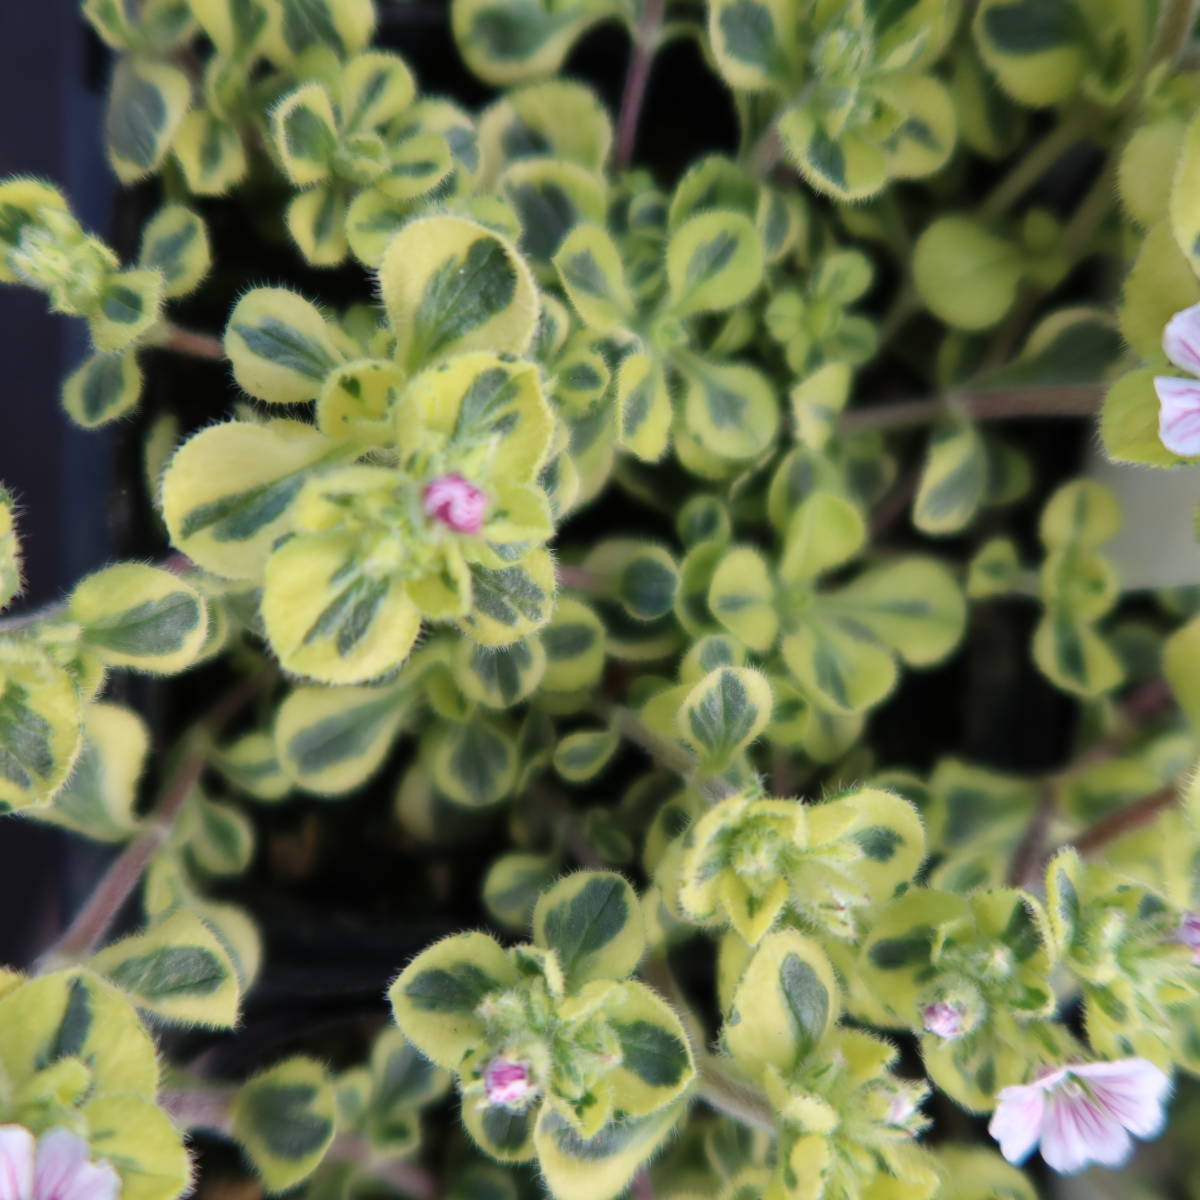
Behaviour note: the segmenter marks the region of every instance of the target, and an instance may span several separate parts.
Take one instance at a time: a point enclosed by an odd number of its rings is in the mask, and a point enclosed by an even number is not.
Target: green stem
[[[1091,384],[1052,386],[976,393],[966,395],[938,397],[876,406],[852,411],[841,416],[840,430],[844,435],[878,430],[889,431],[926,425],[935,421],[956,404],[975,420],[986,421],[1031,418],[1094,416],[1098,414],[1104,393],[1100,387]]]
[[[1163,60],[1179,63],[1188,51],[1194,51],[1194,45],[1189,39],[1196,22],[1200,0],[1169,0],[1160,22],[1151,62]]]
[[[1096,121],[1096,113],[1084,110],[1064,119],[1048,132],[1000,181],[985,198],[978,210],[979,217],[986,221],[994,220],[1006,213],[1045,172],[1056,164],[1067,150],[1085,137]]]
[[[621,736],[642,748],[661,766],[681,776],[685,782],[699,791],[709,805],[713,805],[733,794],[733,788],[719,780],[699,781],[695,778],[699,765],[695,757],[683,747],[661,737],[646,727],[630,709],[620,706],[600,704],[593,709],[604,721],[614,721]]]

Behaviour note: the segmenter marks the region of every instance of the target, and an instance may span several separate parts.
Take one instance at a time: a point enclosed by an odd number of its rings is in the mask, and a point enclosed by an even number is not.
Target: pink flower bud
[[[922,1012],[923,1025],[926,1031],[940,1038],[949,1040],[961,1036],[964,1031],[964,1015],[961,1006],[940,1002],[927,1005]]]
[[[1193,953],[1192,961],[1194,965],[1200,965],[1200,913],[1188,912],[1182,919],[1177,935],[1177,940],[1192,949]]]
[[[488,1104],[510,1107],[520,1106],[529,1096],[533,1089],[528,1069],[525,1064],[502,1057],[497,1057],[490,1062],[484,1072],[484,1083]]]
[[[435,479],[426,486],[423,496],[423,506],[427,515],[440,521],[455,532],[473,534],[478,533],[482,527],[488,500],[486,494],[458,474],[448,474]]]

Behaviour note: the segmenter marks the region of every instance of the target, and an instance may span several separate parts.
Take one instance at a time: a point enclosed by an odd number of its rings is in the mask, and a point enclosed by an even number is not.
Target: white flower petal
[[[1002,1153],[1009,1162],[1022,1163],[1038,1143],[1046,1104],[1045,1088],[1036,1083],[1030,1085],[1006,1087],[1000,1091],[996,1110],[988,1127],[989,1133],[998,1141]]]
[[[39,1200],[118,1200],[121,1186],[120,1179],[113,1167],[107,1163],[85,1162],[78,1167],[69,1181],[50,1196],[43,1197],[39,1192]]]
[[[29,1200],[33,1190],[34,1166],[34,1142],[32,1134],[25,1128],[15,1125],[0,1126],[0,1200]]]
[[[57,1128],[42,1135],[37,1144],[35,1179],[37,1200],[60,1200],[80,1167],[86,1164],[89,1152],[87,1142],[67,1129]]]
[[[1062,1174],[1074,1174],[1094,1162],[1113,1167],[1125,1160],[1132,1147],[1131,1139],[1117,1119],[1106,1112],[1081,1093],[1073,1094],[1073,1090],[1062,1089],[1048,1098],[1041,1136],[1041,1155],[1049,1166]]]
[[[1152,1138],[1161,1131],[1165,1118],[1164,1104],[1171,1087],[1169,1077],[1155,1065],[1142,1058],[1130,1058],[1111,1062],[1102,1062],[1076,1068],[1075,1073],[1084,1079],[1098,1101],[1129,1131],[1140,1138]]]
[[[1175,314],[1164,329],[1163,340],[1163,349],[1172,363],[1191,374],[1200,376],[1200,303]]]
[[[1154,385],[1160,403],[1159,437],[1165,447],[1181,457],[1194,457],[1200,454],[1200,381],[1160,376],[1154,378]]]

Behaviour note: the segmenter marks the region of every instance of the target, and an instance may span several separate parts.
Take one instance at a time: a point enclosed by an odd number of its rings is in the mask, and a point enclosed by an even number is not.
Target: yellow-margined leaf
[[[314,1059],[294,1056],[253,1077],[239,1088],[230,1107],[231,1135],[242,1145],[268,1190],[275,1192],[288,1190],[311,1174],[324,1158],[336,1132],[336,1096],[325,1068]]]
[[[345,260],[350,248],[346,232],[347,205],[345,189],[335,183],[321,184],[301,192],[289,202],[284,216],[287,229],[307,262],[315,266],[328,267],[337,266]]]
[[[398,576],[372,574],[360,561],[359,544],[353,535],[334,531],[295,537],[276,550],[266,562],[261,608],[265,632],[283,667],[326,683],[362,683],[378,677],[400,665],[408,655],[420,630],[421,614]]]
[[[1033,642],[1033,657],[1038,667],[1056,687],[1085,698],[1098,697],[1116,688],[1125,678],[1125,668],[1114,652],[1091,626],[1074,618],[1066,611],[1051,612],[1038,623]]]
[[[624,358],[618,370],[617,381],[617,403],[620,445],[644,461],[657,461],[667,450],[673,413],[670,394],[662,364],[646,353],[635,351]]]
[[[395,411],[395,437],[401,446],[420,447],[416,436],[440,435],[450,449],[467,457],[482,444],[490,447],[497,469],[509,483],[531,481],[546,460],[554,430],[554,417],[542,393],[537,368],[531,363],[506,361],[490,353],[476,352],[457,355],[447,364],[425,370],[413,380]]]
[[[620,746],[620,734],[613,728],[575,730],[563,737],[555,748],[553,762],[555,769],[562,778],[573,783],[587,782],[602,773],[612,760]]]
[[[245,148],[236,126],[203,109],[195,109],[187,114],[180,124],[173,140],[172,148],[191,193],[201,196],[223,195],[245,177],[248,165]]]
[[[554,614],[548,623],[541,628],[538,635],[545,652],[545,667],[542,683],[543,691],[572,693],[593,687],[602,676],[605,657],[605,628],[596,613],[580,599],[564,595],[556,605]]]
[[[797,42],[798,25],[789,0],[714,0],[708,10],[711,47],[721,75],[731,87],[750,92],[773,90],[790,77],[799,49]]]
[[[434,728],[423,744],[423,760],[427,765],[434,785],[449,802],[473,809],[490,807],[506,798],[516,783],[518,767],[516,740],[510,728],[499,719],[476,713],[469,721],[458,723],[441,723]]]
[[[89,329],[95,349],[105,353],[123,350],[149,331],[158,320],[163,297],[164,277],[159,270],[133,269],[114,273],[106,280],[99,293],[96,306],[87,315]]]
[[[809,609],[791,632],[785,633],[781,645],[782,655],[792,676],[820,705],[838,715],[847,716],[863,712],[882,701],[892,691],[897,679],[897,667],[891,651],[853,621],[844,626],[833,616]]]
[[[339,102],[345,128],[350,131],[370,130],[385,125],[400,115],[415,99],[417,88],[411,71],[401,56],[383,51],[366,51],[349,60],[342,69]]]
[[[122,183],[131,184],[157,170],[167,153],[174,135],[190,103],[191,86],[187,77],[178,67],[144,56],[125,55],[119,60],[111,83],[105,122],[106,141],[110,163]]]
[[[996,75],[1004,89],[1025,104],[1036,106],[1055,104],[1071,95],[1079,83],[1087,62],[1086,24],[1074,0],[984,0],[977,10],[973,27],[977,46],[985,63]]]
[[[762,245],[753,223],[743,214],[727,211],[713,211],[693,216],[673,231],[668,242],[666,265],[672,310],[676,315],[683,316],[704,311],[724,310],[740,303],[755,291],[762,279],[764,264]]]
[[[84,1110],[87,1124],[89,1152],[98,1160],[112,1163],[121,1177],[121,1200],[173,1200],[186,1190],[192,1178],[192,1163],[179,1131],[166,1113],[152,1098],[123,1094],[97,1096],[87,1103]]]
[[[265,802],[283,800],[292,789],[292,780],[283,772],[273,737],[265,731],[253,731],[220,748],[213,764],[237,789]]]
[[[363,49],[370,41],[375,29],[375,10],[371,0],[278,0],[277,4],[270,5],[268,11],[278,10],[278,16],[273,15],[269,38],[264,47],[266,54],[281,64],[289,64],[307,51],[328,47],[340,58],[346,58]]]
[[[711,578],[707,598],[708,607],[716,619],[746,646],[757,653],[766,653],[773,645],[778,632],[779,622],[775,606],[775,585],[766,562],[758,551],[748,546],[734,546],[724,554]]]
[[[498,943],[484,933],[472,932],[448,937],[423,950],[401,973],[391,985],[388,993],[395,1020],[409,1041],[436,1064],[451,1071],[462,1068],[464,1057],[485,1041],[485,1025],[476,1010],[485,997],[512,986],[520,978],[516,966]]]
[[[620,252],[608,231],[599,225],[583,224],[576,226],[563,238],[554,257],[554,264],[563,287],[576,311],[587,327],[601,334],[613,333],[628,327],[635,310],[635,303],[628,284]]]
[[[336,688],[300,687],[289,694],[280,707],[275,724],[274,737],[279,763],[290,780],[303,790],[320,795],[340,795],[358,788],[378,769],[401,728],[409,710],[404,697],[395,687],[348,687]]]
[[[915,666],[927,666],[942,660],[958,645],[966,626],[966,606],[960,586],[949,569],[934,559],[921,556],[907,556],[891,563],[868,569],[839,590],[822,593],[819,603],[823,612],[833,614],[868,631],[895,651],[903,661]]]
[[[40,1071],[62,1059],[77,1059],[88,1064],[92,1096],[101,1097],[126,1094],[152,1100],[158,1087],[159,1069],[155,1043],[125,997],[113,986],[89,970],[71,969],[29,979],[0,997],[0,1049],[10,1086],[18,1093]]]
[[[83,746],[68,780],[48,808],[36,811],[37,818],[70,829],[92,839],[104,842],[124,842],[137,832],[140,822],[136,814],[137,786],[144,767],[149,745],[149,732],[137,712],[112,703],[99,702],[87,706]]]
[[[183,296],[195,289],[208,273],[211,265],[211,252],[205,223],[195,212],[180,204],[168,204],[158,212],[144,228],[138,262],[141,267],[162,272],[165,282],[164,294],[168,299]]]
[[[534,637],[496,648],[479,646],[467,641],[460,641],[455,652],[455,677],[460,688],[471,699],[494,709],[507,709],[526,699],[541,682],[546,667],[547,655],[541,639]]]
[[[793,514],[787,527],[779,573],[784,580],[791,583],[807,583],[828,571],[847,562],[857,554],[866,539],[866,529],[862,516],[854,505],[833,493],[818,491],[810,495]]]
[[[475,1144],[490,1158],[502,1163],[521,1163],[531,1161],[535,1156],[532,1136],[539,1107],[535,1105],[522,1111],[496,1105],[478,1105],[468,1102],[461,1106],[462,1121]]]
[[[578,1200],[611,1200],[622,1193],[640,1166],[649,1159],[670,1135],[683,1112],[682,1100],[645,1117],[608,1124],[586,1140],[549,1104],[543,1105],[533,1134],[539,1166],[552,1193]]]
[[[412,369],[452,354],[472,350],[522,354],[530,344],[537,324],[539,299],[530,270],[509,242],[475,222],[458,217],[437,215],[418,219],[405,226],[390,243],[379,272],[382,299],[397,340],[397,358]]]
[[[262,424],[234,421],[204,429],[190,439],[173,457],[164,476],[162,491],[163,514],[174,545],[204,569],[227,578],[258,580],[272,547],[289,525],[289,507],[305,481],[319,465],[333,461],[346,451],[304,422],[276,419]]]
[[[940,424],[931,437],[913,509],[913,521],[917,528],[930,535],[946,535],[959,532],[971,522],[983,500],[987,475],[986,451],[981,435],[973,423],[963,415],[954,414]]]
[[[108,567],[84,579],[73,590],[68,607],[69,615],[82,626],[84,644],[108,666],[130,668],[154,674],[174,674],[187,668],[197,659],[207,635],[208,611],[203,597],[187,580],[166,570],[137,563],[124,563]]]
[[[604,1006],[622,1049],[621,1064],[609,1076],[615,1109],[634,1118],[642,1117],[658,1111],[678,1098],[694,1078],[695,1070],[687,1035],[676,1012],[643,982],[631,981],[622,986]]]
[[[342,359],[328,323],[312,303],[283,288],[255,288],[243,296],[231,313],[223,341],[238,383],[251,395],[270,403],[288,404],[311,400],[319,394],[326,379]]]
[[[728,765],[737,754],[759,736],[770,721],[773,704],[771,689],[765,676],[752,669],[725,667],[706,675],[688,694],[679,713],[677,727],[682,738],[694,748],[706,766],[719,771]]]
[[[522,224],[521,248],[552,280],[555,274],[551,263],[571,230],[581,224],[599,224],[605,220],[607,195],[603,178],[579,165],[545,158],[517,161],[505,171],[499,182],[500,188]]]
[[[541,0],[521,0],[516,4],[493,0],[452,0],[451,20],[457,46],[474,74],[494,85],[508,85],[525,79],[556,73],[576,39],[593,23],[605,15],[603,8],[593,12],[583,9],[556,10]]]
[[[484,880],[483,899],[490,915],[501,925],[513,931],[523,932],[530,926],[534,909],[539,895],[551,885],[556,875],[556,858],[552,855],[542,855],[524,852],[513,852],[501,856],[492,863]]]
[[[82,743],[82,709],[79,693],[71,675],[35,645],[0,639],[0,801],[14,809],[47,804],[69,776]]]
[[[82,428],[94,428],[120,418],[131,412],[141,400],[142,376],[136,353],[132,348],[112,354],[94,353],[69,375],[62,386],[62,404],[69,417]]]
[[[507,163],[518,158],[545,156],[581,166],[593,174],[603,174],[613,139],[613,128],[605,105],[591,87],[570,78],[544,79],[506,92],[479,115],[480,185],[491,186]]]
[[[7,489],[0,485],[0,610],[5,607],[21,592],[23,585],[23,575],[21,545],[16,531],[15,510],[15,500]]]
[[[179,910],[142,933],[120,940],[94,955],[88,964],[122,990],[134,1004],[168,1021],[214,1028],[232,1028],[238,1020],[240,993],[236,970],[225,949],[204,922],[187,910]]]
[[[635,969],[645,950],[645,935],[641,910],[634,890],[623,877],[609,872],[580,871],[566,877],[539,898],[533,917],[533,937],[537,945],[554,951],[562,968],[568,989],[573,992],[592,980],[623,980]]]
[[[546,550],[534,550],[518,564],[494,570],[475,565],[471,567],[472,590],[472,611],[459,622],[465,633],[474,641],[485,646],[503,646],[519,640],[543,626],[551,615],[555,598],[556,581],[553,561]]]
[[[1047,503],[1039,524],[1039,534],[1047,549],[1063,549],[1070,547],[1093,549],[1112,539],[1119,531],[1122,519],[1119,505],[1114,495],[1103,485],[1091,480],[1075,480],[1058,488]]]
[[[754,368],[743,364],[715,364],[696,358],[689,363],[686,373],[687,386],[684,398],[683,419],[685,429],[705,450],[721,459],[738,460],[755,459],[765,452],[775,439],[780,421],[779,407],[774,390],[765,376]]]
[[[840,994],[830,962],[817,944],[793,929],[768,935],[756,949],[739,981],[723,1033],[725,1044],[741,1068],[755,1079],[768,1066],[787,1072],[811,1053],[830,1031],[840,1014]]]

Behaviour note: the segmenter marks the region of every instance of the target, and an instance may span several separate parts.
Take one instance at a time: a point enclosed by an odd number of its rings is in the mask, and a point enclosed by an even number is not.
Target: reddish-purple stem
[[[631,57],[625,81],[619,116],[614,161],[618,170],[626,169],[631,162],[653,57],[657,49],[665,0],[644,0],[641,16],[634,34]]]

